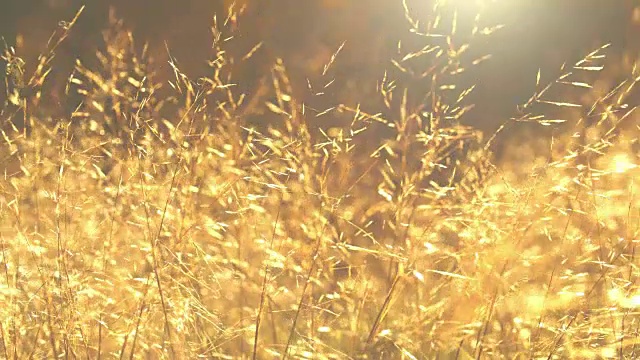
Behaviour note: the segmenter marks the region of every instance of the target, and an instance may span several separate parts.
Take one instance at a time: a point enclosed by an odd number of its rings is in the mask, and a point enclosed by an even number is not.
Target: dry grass
[[[24,61],[7,49],[8,72],[0,160],[5,175],[0,180],[0,337],[0,358],[255,358],[373,359],[562,358],[635,358],[637,354],[640,295],[635,247],[640,235],[640,200],[634,179],[639,179],[637,120],[632,94],[639,75],[633,63],[615,67],[617,75],[598,70],[605,62],[606,47],[563,69],[548,86],[538,81],[537,92],[502,129],[528,122],[554,129],[546,136],[512,142],[498,163],[491,147],[506,131],[487,136],[459,121],[472,107],[466,98],[473,88],[460,88],[458,77],[472,73],[478,59],[467,56],[467,45],[494,32],[479,15],[468,29],[457,28],[454,5],[437,2],[429,18],[416,21],[407,7],[407,21],[422,41],[413,49],[404,48],[378,83],[380,113],[355,104],[339,103],[327,110],[315,110],[296,99],[285,64],[278,60],[253,94],[238,94],[233,83],[236,60],[224,50],[233,35],[229,21],[214,22],[214,54],[209,77],[191,81],[172,60],[175,78],[162,84],[148,68],[146,55],[137,51],[131,35],[115,17],[105,37],[107,52],[97,54],[102,67],[90,69],[78,62],[62,97],[81,100],[66,116],[53,118],[42,103],[49,95],[45,86],[55,48],[73,28],[74,22],[65,23],[53,36],[32,77],[25,73]],[[317,89],[340,86],[340,78],[332,78],[332,68],[340,59],[340,48],[323,69]],[[548,95],[560,88],[572,102]],[[425,92],[411,87],[418,80]],[[317,126],[325,119],[332,127]]]

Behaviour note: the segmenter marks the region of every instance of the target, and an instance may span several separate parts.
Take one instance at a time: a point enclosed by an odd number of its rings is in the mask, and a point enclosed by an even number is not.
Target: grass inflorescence
[[[323,110],[299,98],[286,62],[275,58],[251,92],[240,91],[236,83],[242,63],[261,50],[261,43],[237,57],[229,50],[237,30],[235,14],[212,21],[213,46],[209,76],[190,80],[167,49],[172,77],[167,82],[152,69],[147,47],[137,47],[132,34],[114,13],[92,67],[79,60],[61,89],[46,86],[57,47],[67,39],[82,11],[55,31],[32,73],[12,47],[4,47],[6,101],[0,113],[2,123],[0,201],[0,358],[172,358],[454,359],[483,358],[636,358],[637,354],[640,298],[636,250],[640,229],[638,130],[633,94],[640,75],[634,62],[607,57],[607,45],[593,50],[575,64],[539,72],[535,92],[495,134],[486,134],[462,121],[474,108],[470,98],[474,68],[491,57],[470,55],[475,43],[506,29],[485,23],[480,6],[477,14],[459,13],[455,2],[435,1],[430,13],[417,19],[410,1],[403,1],[406,21],[417,42],[400,45],[366,105],[346,98]],[[348,42],[341,44],[307,84],[318,97],[344,84],[335,69]],[[531,126],[550,130],[509,142],[515,128]],[[51,97],[64,103],[49,111]]]

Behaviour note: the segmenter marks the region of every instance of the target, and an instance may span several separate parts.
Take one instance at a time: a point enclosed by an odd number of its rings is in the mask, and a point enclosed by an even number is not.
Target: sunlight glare
[[[611,170],[616,173],[621,174],[638,167],[638,165],[633,163],[628,154],[622,153],[613,156]]]

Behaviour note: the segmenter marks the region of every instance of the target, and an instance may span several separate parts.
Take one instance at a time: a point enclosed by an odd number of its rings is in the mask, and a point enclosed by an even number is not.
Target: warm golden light
[[[90,6],[56,25],[41,47],[26,37],[15,52],[0,40],[0,346],[0,358],[253,359],[632,359],[638,357],[640,310],[640,197],[637,190],[640,92],[636,39],[597,35],[599,27],[616,28],[632,21],[631,1],[318,0],[189,0],[119,0],[109,14]],[[201,32],[200,45],[189,31],[176,42],[148,38],[154,32],[147,17],[183,9],[189,26]],[[80,26],[99,16],[109,19],[94,42]],[[0,36],[7,12],[30,0],[0,3]],[[172,37],[185,30],[178,21],[160,23]],[[146,16],[119,17],[117,11],[132,5]],[[29,47],[45,52],[31,58],[21,50]],[[28,33],[47,27],[38,23]]]
[[[627,172],[638,167],[638,165],[634,163],[629,154],[621,153],[612,157],[611,164],[611,171],[620,174]]]

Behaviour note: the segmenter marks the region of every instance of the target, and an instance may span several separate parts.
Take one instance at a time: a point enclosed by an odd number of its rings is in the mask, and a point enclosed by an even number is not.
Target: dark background
[[[609,53],[613,58],[624,54],[637,56],[638,19],[640,15],[634,8],[640,6],[636,0],[502,0],[488,16],[492,22],[505,24],[506,28],[476,46],[475,51],[494,55],[492,59],[475,69],[473,75],[477,86],[473,100],[478,105],[466,121],[488,131],[494,129],[514,111],[516,104],[523,102],[533,93],[537,69],[550,69],[542,75],[553,76],[563,62],[573,63],[595,47],[611,42]],[[348,41],[338,62],[345,73],[362,73],[363,78],[379,79],[398,40],[410,37],[400,1],[370,0],[275,0],[271,1],[245,0],[248,6],[246,13],[240,20],[239,46],[247,48],[263,39],[265,56],[284,58],[300,87],[304,87],[304,78],[319,70],[319,58],[323,63],[344,40]],[[100,43],[101,31],[107,26],[108,10],[112,5],[140,43],[148,41],[161,71],[167,71],[165,41],[186,73],[193,76],[203,75],[207,71],[206,62],[211,50],[210,27],[214,13],[222,18],[229,1],[217,0],[100,0],[87,2],[87,6],[71,36],[57,54],[59,76],[64,77],[76,57],[89,62]],[[0,34],[13,46],[19,33],[23,38],[16,52],[29,64],[34,64],[38,53],[44,49],[48,38],[62,20],[70,20],[84,2],[79,0],[0,0]],[[261,70],[248,67],[245,81],[251,82]]]

